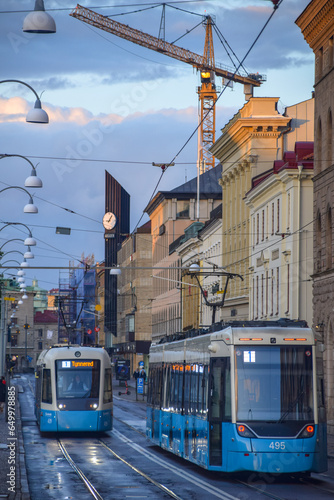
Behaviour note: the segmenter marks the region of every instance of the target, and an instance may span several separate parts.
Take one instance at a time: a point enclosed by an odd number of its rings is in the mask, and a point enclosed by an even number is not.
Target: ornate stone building
[[[333,120],[334,106],[334,63],[333,52],[334,30],[334,0],[312,0],[298,18],[296,22],[303,34],[306,41],[315,54],[315,118],[314,185],[314,202],[313,206],[314,226],[314,255],[313,298],[314,326],[319,334],[319,346],[323,351],[325,387],[327,413],[328,431],[334,435],[334,287],[334,272],[333,261],[334,257],[333,232],[334,188]]]

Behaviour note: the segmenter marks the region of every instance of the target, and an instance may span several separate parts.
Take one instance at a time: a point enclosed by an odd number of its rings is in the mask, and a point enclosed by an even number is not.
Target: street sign
[[[91,334],[92,332],[91,328],[90,330],[89,328],[87,331],[88,334]]]
[[[15,301],[15,298],[13,297],[4,297],[4,300],[11,301]]]
[[[100,330],[100,328],[98,327],[94,327],[94,331],[97,332],[101,331]]]
[[[138,378],[137,381],[137,394],[143,394],[144,392],[144,379],[142,378]]]
[[[139,363],[139,367],[142,368],[144,368],[144,361],[140,361]]]

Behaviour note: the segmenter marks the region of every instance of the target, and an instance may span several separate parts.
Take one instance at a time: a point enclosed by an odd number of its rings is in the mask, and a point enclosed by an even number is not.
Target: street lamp
[[[30,188],[41,188],[43,185],[42,180],[38,177],[37,176],[36,172],[36,168],[29,159],[24,156],[16,154],[0,154],[0,160],[4,158],[13,157],[17,157],[25,159],[31,166],[32,167],[31,174],[25,181],[25,187]]]
[[[23,210],[25,214],[26,213],[32,213],[30,214],[38,213],[38,208],[34,205],[32,197],[28,191],[24,188],[17,186],[10,186],[0,190],[0,194],[1,193],[9,189],[19,189],[25,191],[29,196],[29,203],[25,205]]]
[[[35,90],[28,84],[22,81],[18,80],[11,79],[9,80],[1,80],[0,83],[9,83],[9,82],[22,84],[28,87],[34,93],[36,97],[36,101],[33,109],[29,111],[27,116],[26,118],[26,122],[33,123],[47,123],[49,122],[49,118],[46,112],[42,109],[41,104],[40,98],[39,97]]]
[[[47,34],[56,32],[56,25],[54,20],[49,14],[45,12],[44,1],[42,0],[35,0],[35,6],[34,11],[28,14],[25,18],[23,22],[23,32]]]
[[[118,267],[112,267],[110,270],[110,275],[121,275],[121,269]]]

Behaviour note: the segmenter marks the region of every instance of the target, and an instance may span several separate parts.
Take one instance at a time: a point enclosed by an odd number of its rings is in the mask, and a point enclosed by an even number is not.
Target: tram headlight
[[[254,438],[255,436],[253,433],[246,425],[242,424],[237,424],[237,431],[240,436],[248,438]]]
[[[58,406],[59,409],[65,409],[66,407],[66,405],[62,403],[59,403]]]
[[[305,426],[301,432],[298,437],[301,438],[308,438],[313,437],[314,433],[314,425],[310,424],[309,424]]]

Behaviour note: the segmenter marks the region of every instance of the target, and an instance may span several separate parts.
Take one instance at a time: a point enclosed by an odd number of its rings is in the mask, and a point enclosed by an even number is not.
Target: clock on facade
[[[113,229],[116,225],[117,223],[117,219],[116,215],[111,212],[107,212],[103,217],[103,225],[105,229],[109,230]]]

